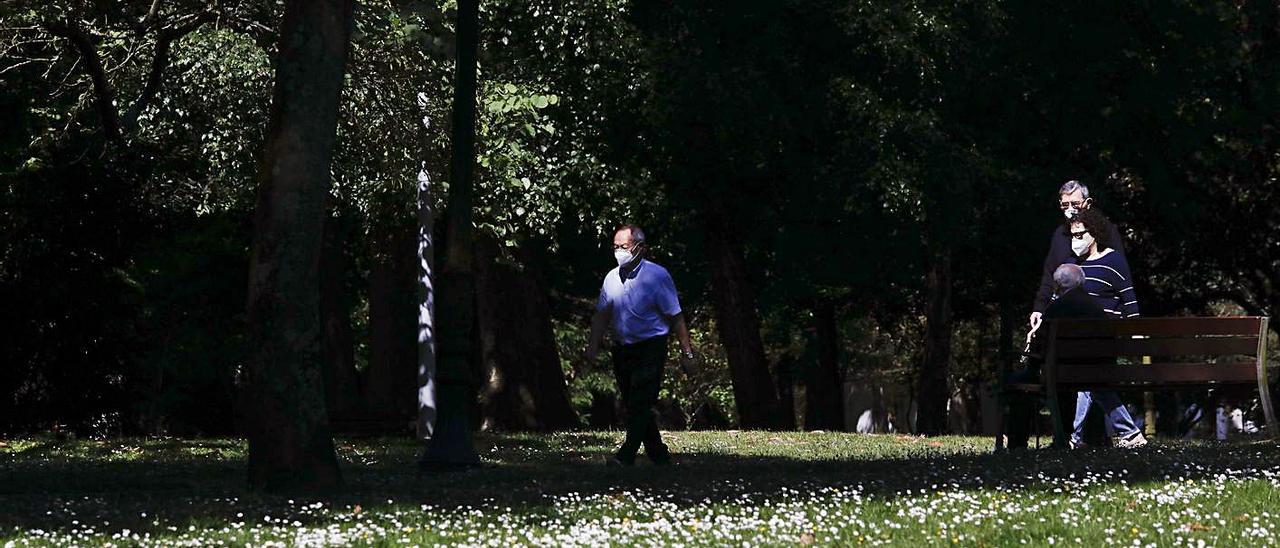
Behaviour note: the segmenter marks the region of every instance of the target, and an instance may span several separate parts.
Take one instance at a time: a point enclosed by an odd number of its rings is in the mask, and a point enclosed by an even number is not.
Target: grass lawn
[[[339,495],[290,499],[249,494],[244,487],[244,443],[234,439],[133,439],[106,441],[61,441],[41,438],[0,440],[0,543],[9,546],[39,545],[390,544],[542,545],[949,544],[1228,545],[1280,545],[1280,443],[1264,441],[1230,443],[1157,442],[1141,450],[1036,451],[1014,455],[989,455],[990,438],[879,436],[833,433],[712,432],[666,434],[678,460],[674,467],[653,467],[642,458],[636,468],[608,468],[601,464],[621,434],[588,432],[547,435],[480,435],[477,442],[492,466],[436,476],[416,472],[417,447],[409,440],[343,440],[338,445],[349,489]]]

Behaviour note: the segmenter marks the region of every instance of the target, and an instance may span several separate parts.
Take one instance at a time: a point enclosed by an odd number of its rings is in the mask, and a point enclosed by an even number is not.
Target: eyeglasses
[[[1065,210],[1069,208],[1082,209],[1085,204],[1085,200],[1081,200],[1079,201],[1063,201],[1059,203],[1060,209]]]
[[[1074,231],[1071,231],[1070,234],[1072,238],[1079,240],[1083,239],[1084,236],[1089,234],[1089,230],[1083,230],[1078,232]]]

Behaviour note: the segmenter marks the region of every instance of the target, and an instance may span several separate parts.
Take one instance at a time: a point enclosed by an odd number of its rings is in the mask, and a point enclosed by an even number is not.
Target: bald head
[[[1056,269],[1053,275],[1054,281],[1060,295],[1077,287],[1083,284],[1085,276],[1081,267],[1075,264],[1063,264]]]

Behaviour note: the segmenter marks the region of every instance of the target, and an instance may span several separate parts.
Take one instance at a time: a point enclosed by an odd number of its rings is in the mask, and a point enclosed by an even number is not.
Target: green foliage
[[[557,147],[555,122],[543,112],[560,101],[557,95],[540,90],[523,88],[515,84],[486,80],[481,90],[482,120],[476,137],[482,145],[477,155],[481,182],[477,211],[481,221],[478,226],[509,246],[515,246],[517,237],[544,238],[560,220],[561,208],[572,189],[563,180],[562,168],[553,147]]]
[[[554,328],[558,353],[567,383],[570,400],[579,416],[589,423],[591,418],[591,405],[596,394],[617,394],[616,383],[612,372],[611,359],[607,352],[602,352],[595,364],[585,364],[581,357],[588,345],[589,325],[585,325],[580,322],[556,322]]]
[[[660,417],[661,427],[672,429],[697,428],[719,428],[735,426],[733,391],[728,375],[727,359],[717,337],[714,322],[705,311],[695,311],[689,315],[691,342],[698,359],[690,368],[680,366],[679,347],[672,337],[665,375],[659,398],[661,407],[669,412]],[[593,405],[598,397],[618,397],[616,382],[608,349],[602,351],[594,364],[586,364],[581,357],[588,344],[589,324],[557,321],[554,329],[561,363],[568,385],[570,400],[578,414],[589,424],[596,424],[592,419]]]
[[[704,362],[692,377],[673,367],[663,399],[687,417],[704,402],[721,411],[733,408],[727,365],[707,308],[706,217],[713,211],[729,220],[743,248],[774,373],[801,371],[815,360],[809,313],[818,302],[838,309],[842,373],[852,384],[911,383],[920,364],[925,266],[942,252],[954,258],[953,310],[957,321],[952,383],[980,382],[992,370],[1002,341],[1000,317],[1023,319],[1058,212],[1051,205],[1056,185],[1073,177],[1090,182],[1098,206],[1122,224],[1145,313],[1205,313],[1229,301],[1256,315],[1280,308],[1274,213],[1279,207],[1280,9],[1272,3],[1174,1],[1147,5],[1052,5],[1027,0],[946,2],[870,0],[707,3],[681,0],[496,0],[482,5],[476,224],[505,247],[544,248],[559,345],[575,408],[588,410],[593,393],[613,392],[607,360],[590,369],[575,361],[585,344],[579,298],[594,295],[608,259],[606,245],[613,224],[635,220],[650,230],[656,259],[674,273]],[[141,24],[151,2],[21,1],[0,5],[0,234],[0,278],[5,302],[24,312],[0,325],[13,344],[4,345],[4,427],[90,421],[118,412],[127,422],[213,431],[227,427],[201,423],[190,394],[224,390],[234,375],[257,166],[269,114],[277,3],[162,1],[150,27]],[[331,216],[354,227],[345,252],[355,260],[346,288],[355,293],[356,362],[368,362],[368,300],[363,291],[371,261],[386,259],[385,242],[414,223],[417,173],[429,174],[438,212],[448,192],[454,2],[375,0],[358,4],[335,153]],[[174,42],[159,86],[118,140],[108,138],[85,59],[53,29],[58,22],[79,24],[101,58],[117,117],[125,118],[144,92],[160,29],[170,29],[210,9],[211,21]],[[74,394],[94,393],[77,407]]]
[[[348,62],[349,72],[344,85],[333,168],[335,200],[358,215],[367,234],[382,234],[411,225],[416,217],[417,174],[425,169],[434,181],[432,203],[440,208],[447,188],[447,148],[452,62],[428,45],[447,35],[447,29],[427,18],[431,12],[414,12],[388,1],[363,4],[357,12],[356,26]]]
[[[139,137],[157,144],[153,176],[148,183],[157,206],[173,211],[190,211],[200,214],[245,211],[252,208],[258,167],[270,104],[270,88],[273,72],[268,52],[259,47],[251,37],[232,29],[208,27],[188,36],[174,46],[174,58],[168,79],[159,99],[139,116]]]

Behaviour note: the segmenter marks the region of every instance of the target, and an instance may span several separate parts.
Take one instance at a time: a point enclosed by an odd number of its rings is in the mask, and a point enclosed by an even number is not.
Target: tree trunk
[[[774,374],[776,389],[779,399],[779,408],[794,425],[796,412],[796,382],[795,375],[797,363],[795,359],[787,357],[776,364]]]
[[[523,260],[523,269],[500,260],[498,243],[487,238],[477,243],[477,314],[482,353],[482,376],[485,380],[481,393],[484,426],[502,429],[546,431],[571,428],[579,424],[568,397],[566,384],[555,341],[548,299],[532,260]]]
[[[998,351],[997,355],[998,365],[997,371],[1001,378],[996,380],[1003,381],[1003,376],[1011,372],[1017,352],[1021,350],[1021,345],[1015,349],[1014,342],[1017,317],[1016,305],[1011,301],[1006,299],[1001,302],[999,308],[999,318]]]
[[[364,404],[372,418],[384,420],[407,420],[414,410],[414,389],[418,358],[415,337],[416,314],[414,310],[415,256],[414,234],[406,227],[394,227],[383,230],[375,230],[373,258],[369,275],[369,313],[370,347],[369,364],[364,381]]]
[[[946,432],[948,420],[947,405],[950,395],[948,383],[948,371],[952,351],[951,344],[953,327],[951,303],[952,285],[951,252],[944,250],[935,254],[926,274],[926,289],[928,297],[924,352],[917,388],[917,432],[928,435],[937,435]]]
[[[285,6],[276,63],[276,77],[270,121],[261,168],[250,262],[247,313],[248,353],[243,381],[244,414],[249,444],[248,477],[251,488],[265,491],[328,489],[340,486],[342,481],[327,420],[323,393],[319,273],[325,200],[330,180],[330,166],[353,7],[349,0],[288,0]]]
[[[446,224],[447,253],[439,280],[438,355],[436,377],[431,383],[435,388],[434,400],[437,405],[437,419],[420,463],[424,467],[470,466],[479,462],[472,438],[471,409],[474,405],[475,383],[472,377],[472,365],[475,361],[474,329],[475,317],[475,281],[473,271],[473,180],[475,153],[479,0],[458,0],[456,30],[457,57],[452,118],[452,144],[451,177]]]
[[[746,267],[743,248],[730,233],[731,224],[712,217],[706,230],[714,303],[719,333],[727,354],[740,426],[745,429],[783,429],[791,427],[781,409],[764,353],[754,295],[746,276]]]
[[[840,431],[844,430],[842,393],[843,389],[839,367],[839,343],[834,306],[830,302],[822,301],[814,308],[814,314],[818,351],[815,363],[806,364],[806,396],[805,427],[809,430],[827,430]]]
[[[349,265],[345,251],[348,229],[343,219],[329,216],[325,219],[322,255],[320,261],[321,315],[323,327],[324,380],[326,406],[330,420],[349,417],[357,406],[359,389],[354,359],[353,329],[351,323],[351,307],[346,284]]]

